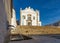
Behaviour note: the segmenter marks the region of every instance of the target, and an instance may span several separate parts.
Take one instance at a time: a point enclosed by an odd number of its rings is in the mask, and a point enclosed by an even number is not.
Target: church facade
[[[38,10],[34,10],[33,8],[27,7],[29,8],[25,8],[23,11],[21,7],[20,12],[20,25],[22,26],[26,25],[25,26],[27,25],[28,26],[41,26],[40,15],[38,14],[40,14]]]

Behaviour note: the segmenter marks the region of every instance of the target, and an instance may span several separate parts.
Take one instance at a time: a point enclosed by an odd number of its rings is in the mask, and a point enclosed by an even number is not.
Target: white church
[[[27,7],[29,8],[25,8],[23,11],[21,7],[20,9],[20,26],[41,26],[40,15],[40,14],[38,10],[34,10],[33,8]],[[12,13],[11,24],[11,28],[15,28],[17,26],[16,19],[16,13],[14,9],[12,9]]]
[[[25,8],[23,11],[21,7],[20,12],[20,24],[21,26],[25,25],[30,26],[41,26],[40,15],[39,11],[37,9],[36,12],[33,8],[27,7],[29,8]]]

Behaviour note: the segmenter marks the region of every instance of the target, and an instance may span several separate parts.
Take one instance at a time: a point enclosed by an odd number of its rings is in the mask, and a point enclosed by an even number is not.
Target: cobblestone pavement
[[[11,41],[8,43],[60,43],[60,39],[54,38],[55,37],[43,36],[30,36],[33,38],[29,40],[25,40],[17,41]]]

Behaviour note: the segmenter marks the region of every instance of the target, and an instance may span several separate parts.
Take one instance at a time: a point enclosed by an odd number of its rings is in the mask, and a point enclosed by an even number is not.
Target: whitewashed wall
[[[26,21],[28,18],[28,16],[26,15],[31,14],[32,26],[41,26],[41,22],[40,24],[41,21],[39,20],[39,12],[38,11],[34,11],[34,9],[33,9],[29,7],[30,8],[25,8],[24,10],[20,9],[20,14],[21,18],[20,22],[21,20],[20,25],[27,25],[27,21]],[[23,16],[24,14],[25,18],[24,20],[22,16]],[[35,17],[35,20],[32,18]],[[38,13],[38,16],[35,15],[37,15]],[[37,23],[38,21],[38,25]]]
[[[14,9],[12,9],[12,13],[11,24],[10,23],[11,27],[11,28],[15,29],[16,25],[17,27],[16,20],[16,13]]]

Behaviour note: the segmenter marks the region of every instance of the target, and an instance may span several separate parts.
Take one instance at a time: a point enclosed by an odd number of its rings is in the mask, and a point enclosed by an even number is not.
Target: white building
[[[34,26],[41,26],[41,24],[39,12],[38,10],[34,11],[35,10],[29,7],[27,8],[23,9],[25,10],[20,9],[20,24],[21,26],[25,25]]]
[[[12,9],[12,13],[11,24],[10,23],[11,27],[11,28],[15,29],[16,25],[17,27],[16,20],[16,16],[15,11],[16,10]]]

